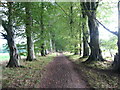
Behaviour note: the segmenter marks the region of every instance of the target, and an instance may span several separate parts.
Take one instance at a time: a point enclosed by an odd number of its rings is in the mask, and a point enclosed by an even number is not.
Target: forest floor
[[[119,83],[120,78],[120,74],[118,74],[110,70],[109,71],[109,66],[111,66],[111,62],[95,62],[88,64],[83,64],[82,62],[86,60],[86,58],[82,59],[79,55],[68,55],[64,53],[64,55],[59,55],[59,53],[56,57],[56,53],[54,54],[55,53],[48,55],[45,57],[40,57],[42,56],[37,57],[37,60],[30,62],[26,61],[22,61],[23,63],[24,68],[6,68],[4,65],[2,68],[2,87],[5,88],[93,88],[97,89],[102,88],[119,88],[120,90],[120,81]],[[67,56],[64,56],[65,55]]]
[[[77,70],[82,72],[82,74],[88,83],[89,83],[92,88],[99,89],[101,88],[107,90],[105,89],[111,88],[120,89],[120,81],[119,83],[120,79],[120,74],[114,71],[114,69],[113,71],[111,66],[112,62],[113,61],[103,61],[105,62],[98,61],[94,61],[88,64],[82,63],[85,61],[86,61],[87,58],[80,58],[80,56],[78,55],[69,54],[65,54],[69,59],[70,60],[75,64],[76,64],[76,68]]]
[[[83,76],[82,77],[80,70],[79,73],[77,69],[74,68],[76,67],[75,64],[68,60],[69,59],[64,56],[65,55],[60,54],[60,55],[56,57],[53,61],[48,64],[45,69],[46,69],[46,71],[43,75],[42,79],[40,83],[40,88],[90,88],[89,84],[85,81],[85,77],[84,79]]]
[[[40,56],[37,56],[36,60],[34,61],[30,61],[20,60],[21,65],[25,68],[19,68],[21,67],[15,68],[7,68],[5,67],[7,63],[8,62],[2,62],[4,63],[0,64],[2,67],[2,72],[0,72],[0,76],[1,76],[2,73],[2,77],[0,77],[0,80],[1,81],[1,80],[2,78],[2,82],[1,82],[0,81],[0,84],[2,83],[2,89],[3,88],[38,88],[37,85],[38,84],[40,83],[42,74],[44,73],[41,73],[45,71],[44,67],[56,57],[56,53],[51,53],[53,54],[50,54],[44,57]]]

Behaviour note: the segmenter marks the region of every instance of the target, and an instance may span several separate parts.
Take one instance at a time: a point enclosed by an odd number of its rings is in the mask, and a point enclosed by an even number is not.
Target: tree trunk
[[[52,41],[53,51],[56,52],[56,46],[55,41],[54,37],[55,39],[54,35]]]
[[[41,26],[40,24],[41,32],[41,56],[45,56],[45,50],[44,45],[45,47],[44,42],[44,27],[43,18],[44,6],[43,2],[41,2],[41,18],[40,22]]]
[[[85,36],[83,36],[83,58],[90,56],[89,55],[89,49],[88,44],[86,40]]]
[[[116,62],[115,65],[116,68],[115,68],[120,74],[120,0],[118,3],[118,44],[117,42],[118,48],[118,53],[115,57],[114,62]]]
[[[41,56],[45,56],[44,48],[44,44],[42,44],[41,47]]]
[[[32,28],[31,30],[32,24],[32,19],[30,11],[30,2],[26,3],[28,5],[25,5],[26,17],[26,21],[25,19],[26,25],[26,29],[27,43],[27,59],[25,60],[30,61],[36,60],[35,59],[34,46],[33,40],[32,37]]]
[[[73,2],[70,2],[70,14],[69,19],[70,21],[69,20],[70,30],[70,35],[73,39]]]
[[[78,55],[78,49],[77,44],[73,47],[75,47],[74,51],[74,55]]]
[[[111,51],[112,50],[108,49],[111,57],[113,56]]]
[[[80,57],[82,53],[82,36],[81,38],[82,34],[81,31],[82,33],[82,29],[80,29],[78,32],[79,32],[79,47],[80,45],[79,49],[79,53]],[[81,28],[81,25],[80,26],[81,22],[79,22],[80,28]],[[81,19],[81,16],[80,17]],[[76,37],[76,39],[77,39],[77,38]]]
[[[52,40],[52,36],[50,31],[49,35],[50,37],[49,41],[50,47],[50,52],[53,52],[53,47],[52,42],[53,44]]]
[[[18,54],[16,46],[14,40],[14,38],[9,36],[9,39],[7,39],[8,46],[10,50],[10,59],[7,65],[7,67],[18,67],[19,65]]]
[[[105,59],[103,59],[99,44],[99,37],[98,26],[96,22],[93,18],[96,18],[95,12],[91,12],[93,13],[91,15],[93,16],[88,16],[88,24],[90,32],[90,43],[89,44],[91,51],[89,58],[88,57],[87,61],[97,61],[98,60],[102,61]]]
[[[36,60],[35,59],[34,46],[33,39],[32,41],[32,36],[27,36],[27,59],[25,60],[30,61]]]
[[[102,56],[102,53],[100,49],[99,42],[99,38],[98,25],[95,19],[96,19],[96,12],[98,5],[99,2],[96,2],[96,0],[94,0],[90,2],[84,2],[81,4],[85,13],[88,17],[88,23],[90,34],[90,41],[89,45],[91,50],[91,52],[87,60],[88,61],[97,61],[98,60],[103,61],[104,60]]]
[[[82,42],[80,42],[79,54],[81,57],[82,51]]]
[[[83,58],[88,57],[89,56],[89,52],[88,41],[88,33],[86,25],[86,21],[87,19],[86,18],[86,14],[85,16],[83,12],[82,16],[83,18],[82,26],[83,34]]]
[[[4,29],[7,33],[7,35],[3,34],[4,37],[7,41],[10,52],[9,51],[10,58],[9,63],[8,61],[7,67],[18,67],[19,65],[18,54],[14,39],[14,34],[12,20],[12,9],[13,5],[12,7],[13,3],[11,2],[9,2],[7,3],[8,7],[8,23],[7,25],[5,21],[2,21],[2,25]]]

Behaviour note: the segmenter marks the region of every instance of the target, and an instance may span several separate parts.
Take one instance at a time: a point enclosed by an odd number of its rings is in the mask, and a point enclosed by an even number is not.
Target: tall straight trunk
[[[54,51],[53,50],[52,40],[51,31],[49,34],[50,37],[49,42],[50,48],[50,52]]]
[[[82,29],[79,30],[79,46],[81,47],[79,48],[79,55],[81,56],[82,53],[82,39],[81,36],[82,36],[82,33],[81,33]],[[81,23],[80,23],[81,24]],[[81,28],[81,27],[80,28]]]
[[[32,28],[31,30],[32,24],[32,19],[30,11],[30,6],[31,8],[30,3],[30,2],[25,3],[28,5],[25,5],[26,18],[25,23],[26,21],[26,29],[27,43],[27,59],[25,60],[30,61],[36,60],[35,59],[34,46],[33,40],[32,37]]]
[[[7,25],[5,21],[2,21],[2,25],[4,29],[7,33],[7,35],[5,35],[3,34],[4,37],[7,41],[9,49],[10,53],[9,51],[10,58],[9,63],[8,61],[7,67],[18,67],[19,65],[18,55],[17,48],[15,44],[14,38],[14,34],[12,20],[12,9],[13,5],[12,7],[13,3],[11,2],[9,2],[7,3],[8,7],[8,23]]]
[[[71,4],[70,9],[70,18],[69,16],[70,20],[69,24],[70,26],[70,34],[72,38],[73,36],[73,2],[70,2],[70,6]]]
[[[91,51],[90,55],[87,61],[95,61],[100,60],[100,61],[104,60],[102,56],[102,55],[99,44],[99,37],[98,26],[95,20],[93,19],[97,17],[96,16],[95,12],[91,12],[93,13],[91,15],[93,16],[88,16],[88,24],[90,31],[90,43],[89,43]]]
[[[43,43],[41,46],[41,56],[45,56],[44,45]]]
[[[50,39],[50,52],[54,51],[53,50],[53,47],[51,37]]]
[[[53,36],[52,34],[52,43],[54,53],[56,50],[55,38],[54,34]]]
[[[117,71],[120,72],[120,0],[118,3],[118,61],[117,59],[118,63],[117,61],[118,65],[117,63],[118,67],[117,65]]]
[[[79,54],[81,57],[82,51],[82,42],[80,42]]]
[[[118,38],[117,47],[118,45],[118,54],[117,52],[115,56],[114,54],[114,60],[112,64],[114,70],[118,72],[119,74],[120,72],[120,0],[118,3],[118,33],[116,34]]]
[[[44,27],[43,18],[44,6],[43,2],[41,2],[41,18],[40,22],[41,26],[40,24],[41,32],[41,56],[45,56],[45,48],[44,45],[45,47],[44,42]]]
[[[73,23],[73,2],[70,2],[70,14],[69,19],[70,31],[70,36],[71,38],[75,38],[73,34],[74,30],[73,25],[74,21]],[[73,50],[74,49],[73,51],[75,56],[77,53],[78,53],[76,49],[76,43],[74,44],[71,44],[71,47],[73,45],[74,46]]]
[[[73,47],[75,47],[74,54],[74,55],[78,55],[78,49],[77,44]]]
[[[87,25],[86,22],[87,18],[86,20],[86,16],[83,12],[82,14],[83,22],[82,23],[83,37],[83,58],[86,57],[90,56],[89,55],[89,51],[88,42],[88,32],[86,26]]]
[[[79,24],[80,28],[78,32],[79,32],[79,47],[80,45],[79,50],[79,54],[81,57],[82,51],[82,37],[81,39],[82,35],[81,31],[82,32],[81,26],[81,22],[79,22]],[[80,18],[81,20],[81,16],[80,14]],[[76,37],[76,39],[77,39],[77,38]]]

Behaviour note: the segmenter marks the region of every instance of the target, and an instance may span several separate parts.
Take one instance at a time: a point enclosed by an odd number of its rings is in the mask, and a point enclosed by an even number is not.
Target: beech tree
[[[98,23],[102,25],[96,18],[96,13],[98,5],[99,2],[95,2],[96,1],[94,0],[94,2],[83,2],[76,3],[72,2],[66,3],[53,3],[49,2],[45,3],[41,2],[37,3],[30,2],[24,3],[23,2],[19,3],[15,2],[14,4],[16,4],[15,10],[18,10],[19,13],[18,14],[16,13],[17,18],[13,18],[13,19],[17,19],[18,21],[13,23],[12,20],[10,22],[12,23],[11,27],[9,28],[13,28],[12,24],[13,25],[15,25],[15,23],[18,23],[25,32],[19,33],[19,36],[23,33],[26,38],[27,38],[27,42],[25,43],[27,47],[27,60],[31,61],[35,59],[34,50],[34,43],[35,45],[35,50],[37,54],[41,52],[41,56],[45,56],[47,50],[51,51],[69,51],[74,53],[75,54],[79,54],[79,52],[81,56],[81,51],[83,50],[83,58],[84,57],[90,56],[88,58],[87,62],[88,61],[97,60],[104,60],[101,53],[102,53],[100,48],[99,41]],[[6,22],[8,21],[3,21],[3,25],[4,29],[5,27]],[[90,33],[90,43],[88,42],[89,36]],[[82,49],[81,50],[82,45],[81,44],[83,43],[83,49]],[[89,55],[89,47],[91,51]],[[89,27],[89,31],[87,30],[88,28],[86,27]],[[9,16],[12,17],[12,16],[13,15]],[[9,12],[12,13],[14,12]],[[16,52],[17,54],[17,49]]]
[[[118,62],[118,69],[120,73],[120,0],[118,3],[118,53],[119,57]]]
[[[7,67],[19,67],[20,65],[19,66],[18,53],[17,49],[14,39],[14,37],[15,33],[14,35],[13,24],[13,4],[14,6],[13,2],[7,2],[8,11],[9,12],[5,13],[8,18],[8,20],[2,20],[2,25],[7,34],[3,34],[2,32],[2,34],[5,40],[6,38],[8,46],[9,47],[9,51],[10,59],[7,65]]]
[[[83,17],[82,25],[83,39],[83,58],[86,57],[90,56],[89,55],[89,51],[88,42],[88,36],[89,38],[87,27],[86,28],[87,25],[86,20],[87,22],[87,17],[82,10],[82,19]]]
[[[103,59],[101,50],[99,44],[99,35],[98,28],[98,24],[95,19],[96,17],[96,12],[98,5],[99,2],[96,2],[96,0],[94,0],[94,3],[93,1],[89,2],[83,2],[82,4],[85,11],[86,9],[85,14],[87,15],[88,19],[88,23],[90,34],[90,41],[89,45],[91,50],[91,52],[88,59],[86,60],[89,61],[97,61],[98,60],[102,61],[105,59]]]
[[[23,4],[25,4],[25,8],[26,16],[25,14],[26,17],[25,22],[26,28],[25,32],[26,30],[27,44],[27,59],[25,60],[30,61],[31,61],[35,59],[34,46],[34,44],[32,34],[32,21],[33,23],[31,13],[30,7],[31,9],[31,4],[32,3],[28,2]]]
[[[41,34],[41,47],[40,45],[41,49],[41,56],[45,56],[45,50],[44,37],[44,25],[43,21],[44,15],[43,17],[44,9],[44,4],[45,3],[41,2],[41,9],[40,22]]]
[[[118,53],[115,55],[114,60],[115,65],[114,68],[116,70],[119,72],[120,72],[120,0],[118,3],[118,35],[117,33],[118,40],[118,44],[117,42],[118,48]]]

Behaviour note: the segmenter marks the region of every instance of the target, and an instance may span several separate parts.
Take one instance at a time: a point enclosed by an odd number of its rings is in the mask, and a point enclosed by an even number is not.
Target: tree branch
[[[69,16],[63,8],[56,2],[55,2],[57,6],[59,6],[62,11],[68,16]]]
[[[4,38],[2,39],[7,39],[7,35],[1,32],[0,32]]]
[[[6,22],[2,20],[2,25],[5,30],[5,31],[9,31],[8,30]]]
[[[117,36],[118,36],[118,32],[116,31],[117,32],[112,31],[104,26],[100,21],[95,18],[94,18],[99,24],[103,26],[103,28],[104,28],[111,33]]]

